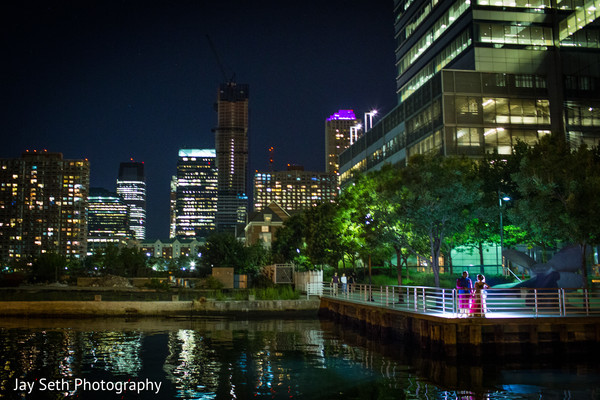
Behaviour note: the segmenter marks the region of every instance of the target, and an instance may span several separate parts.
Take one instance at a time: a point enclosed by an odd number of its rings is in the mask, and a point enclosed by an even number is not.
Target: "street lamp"
[[[362,127],[362,125],[361,124],[357,124],[351,127],[350,128],[350,145],[354,144],[358,139],[358,132]]]
[[[373,126],[373,118],[377,113],[379,111],[375,110],[371,110],[370,112],[365,112],[364,116],[365,124],[365,132],[369,131]]]
[[[502,264],[503,268],[504,267],[503,256],[503,202],[506,202],[511,200],[511,198],[505,194],[501,193],[502,192],[498,191],[498,195],[500,214],[500,253]]]

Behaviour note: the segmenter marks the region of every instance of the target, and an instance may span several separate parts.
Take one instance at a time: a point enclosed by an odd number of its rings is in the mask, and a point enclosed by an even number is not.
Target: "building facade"
[[[179,239],[198,239],[205,238],[215,231],[218,199],[217,187],[218,177],[216,166],[216,157],[214,149],[180,149],[177,165],[177,179],[175,191],[175,221],[174,236]]]
[[[181,240],[177,239],[171,240],[162,240],[158,239],[153,241],[143,241],[138,243],[137,247],[142,253],[148,257],[154,257],[168,259],[177,259],[180,257],[200,257],[201,248],[204,244],[204,242],[193,239],[187,240]]]
[[[263,172],[256,172],[254,179],[254,211],[260,211],[272,203],[276,203],[287,212],[300,210],[315,206],[321,203],[334,201],[338,194],[339,190],[337,175],[332,173],[305,171],[302,166],[288,166],[287,171]]]
[[[88,160],[64,160],[61,153],[38,152],[24,152],[20,159],[0,159],[0,261],[4,263],[19,262],[30,256],[35,257],[45,253],[55,253],[63,256],[79,258],[86,255],[87,245],[87,227],[86,214],[90,172],[90,166]]]
[[[355,117],[354,110],[341,110],[331,115],[325,122],[325,142],[326,166],[325,171],[329,173],[339,174],[339,155],[358,139],[358,132],[361,121]]]
[[[245,224],[248,210],[248,116],[249,86],[245,84],[238,84],[233,82],[220,85],[217,100],[217,126],[214,130],[215,134],[216,160],[218,172],[218,199],[216,221],[217,231],[222,232],[236,232],[238,226]]]
[[[134,238],[134,233],[129,227],[129,207],[119,195],[102,188],[91,188],[89,192],[88,201],[87,221],[88,231],[88,254],[94,253],[96,249],[101,249],[111,244],[119,246],[126,245],[128,241]]]
[[[146,233],[146,184],[144,168],[144,162],[124,162],[120,164],[118,177],[116,187],[117,194],[121,196],[130,209],[130,228],[134,233],[136,239],[141,240],[145,239]]]
[[[264,208],[262,210],[251,213],[248,223],[245,228],[245,239],[246,245],[253,245],[259,243],[266,248],[271,248],[272,243],[276,238],[277,231],[283,227],[284,223],[291,216],[281,206],[274,202],[269,204]]]
[[[478,158],[489,152],[509,154],[518,140],[531,144],[551,133],[562,135],[574,147],[584,143],[595,146],[600,141],[600,97],[598,93],[600,82],[600,36],[596,19],[600,13],[600,3],[594,0],[517,0],[427,1],[395,0],[395,25],[398,105],[371,130],[340,156],[342,185],[349,180],[353,169],[366,171],[380,168],[385,163],[403,163],[414,154],[436,152],[445,155],[465,155]]]

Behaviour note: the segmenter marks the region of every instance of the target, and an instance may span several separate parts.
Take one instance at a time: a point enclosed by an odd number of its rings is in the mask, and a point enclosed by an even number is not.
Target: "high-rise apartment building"
[[[144,162],[124,162],[120,164],[118,177],[116,187],[117,194],[121,196],[130,209],[130,228],[134,233],[136,239],[141,240],[145,239],[146,231],[146,184],[144,168]]]
[[[353,146],[341,155],[341,181],[348,181],[353,169],[370,170],[379,168],[383,163],[403,163],[413,154],[436,152],[445,155],[457,154],[480,157],[489,152],[510,153],[517,140],[533,144],[542,136],[552,133],[562,135],[573,147],[585,142],[591,145],[600,143],[600,94],[600,38],[597,19],[600,15],[600,2],[596,0],[460,0],[452,1],[430,0],[420,1],[396,0],[394,4],[395,24],[398,105]]]
[[[335,174],[339,174],[339,155],[358,139],[359,128],[361,121],[355,117],[354,110],[341,110],[331,115],[325,122],[325,136],[326,172]]]
[[[215,231],[218,199],[217,186],[218,176],[216,166],[216,155],[214,149],[180,149],[177,165],[177,177],[175,201],[175,237],[179,239],[204,239]]]
[[[221,232],[236,232],[238,224],[245,224],[248,210],[248,192],[247,188],[248,174],[248,112],[249,86],[245,84],[236,84],[234,81],[220,85],[216,104],[218,121],[217,126],[214,130],[215,134],[216,160],[218,172],[218,199],[216,221],[217,230]]]
[[[18,262],[30,256],[35,257],[43,253],[54,253],[68,257],[80,258],[86,255],[87,245],[87,230],[86,211],[89,186],[90,166],[88,160],[64,160],[61,153],[37,152],[24,152],[20,159],[0,159],[0,261],[4,263]]]
[[[88,201],[87,223],[88,229],[88,252],[92,253],[97,249],[101,249],[111,244],[116,245],[126,245],[128,240],[132,239],[135,236],[129,227],[129,207],[119,195],[102,188],[91,188],[89,192]]]
[[[170,207],[169,220],[169,238],[174,239],[176,235],[176,216],[177,194],[177,175],[171,177],[170,188]]]
[[[339,191],[337,175],[332,173],[304,171],[303,166],[288,166],[287,171],[263,172],[256,172],[254,179],[254,212],[260,211],[272,203],[276,203],[286,211],[294,211],[308,208],[322,203],[334,201]]]

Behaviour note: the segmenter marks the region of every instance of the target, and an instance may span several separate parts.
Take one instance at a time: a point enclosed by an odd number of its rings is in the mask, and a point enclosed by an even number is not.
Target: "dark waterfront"
[[[447,361],[420,354],[412,346],[373,340],[333,322],[308,319],[239,320],[220,318],[189,320],[168,319],[108,320],[3,319],[0,323],[0,397],[20,399],[226,399],[272,398],[277,399],[574,399],[600,399],[600,365],[594,359],[584,360],[566,357],[542,360],[525,357],[521,360],[498,361],[490,358],[475,362]],[[131,392],[134,384],[139,392]],[[16,385],[22,385],[20,390],[14,390]],[[75,391],[76,381],[81,384]]]

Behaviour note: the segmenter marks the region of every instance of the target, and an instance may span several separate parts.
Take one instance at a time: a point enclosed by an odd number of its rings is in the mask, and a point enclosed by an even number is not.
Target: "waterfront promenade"
[[[455,290],[429,287],[409,287],[356,285],[345,292],[340,288],[327,283],[321,286],[314,286],[310,289],[321,297],[319,315],[367,331],[373,335],[411,342],[422,349],[437,354],[455,358],[459,353],[459,349],[467,349],[470,356],[491,356],[580,354],[598,353],[600,349],[600,299],[597,293],[580,289],[576,290],[554,289],[550,290],[532,289],[491,289],[486,292],[484,317],[463,316],[458,307],[458,295]]]

